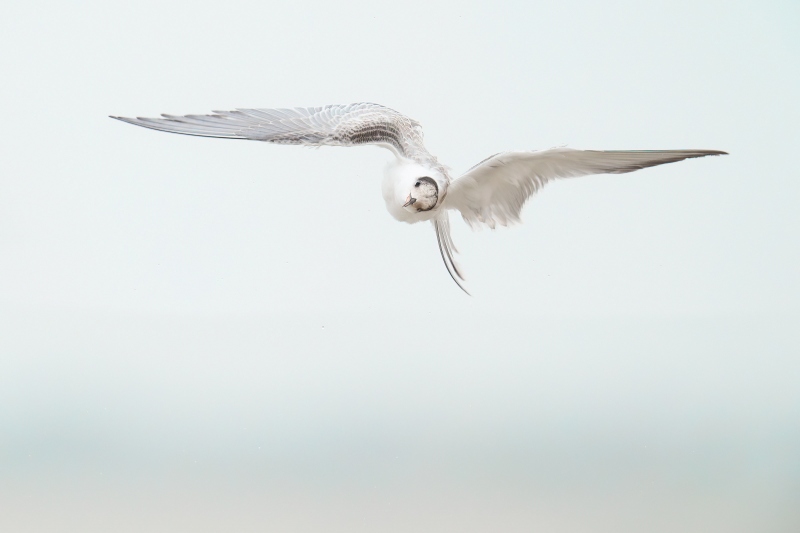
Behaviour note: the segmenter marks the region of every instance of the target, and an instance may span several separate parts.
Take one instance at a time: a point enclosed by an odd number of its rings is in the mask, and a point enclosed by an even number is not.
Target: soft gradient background
[[[0,24],[2,123],[0,138],[0,530],[11,532],[644,532],[800,532],[800,98],[800,4],[794,1],[547,2],[137,2],[15,2],[4,6]],[[239,107],[307,106],[357,101],[382,102],[424,123],[429,148],[458,173],[497,150],[561,146],[602,149],[712,148],[732,155],[669,165],[627,175],[590,177],[551,184],[526,206],[523,226],[473,234],[454,217],[455,237],[474,298],[462,294],[445,273],[431,227],[399,225],[384,210],[379,181],[390,153],[374,148],[316,150],[163,134],[112,121],[106,115],[184,114]]]

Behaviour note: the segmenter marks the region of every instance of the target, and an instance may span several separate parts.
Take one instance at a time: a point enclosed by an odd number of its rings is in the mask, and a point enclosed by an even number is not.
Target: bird
[[[547,183],[556,179],[597,174],[620,174],[692,158],[727,155],[725,151],[692,149],[662,150],[581,150],[563,146],[537,151],[510,151],[497,153],[484,159],[455,179],[451,177],[450,170],[425,148],[420,123],[390,108],[374,103],[353,103],[342,105],[265,109],[237,109],[230,111],[214,111],[210,114],[181,116],[162,114],[160,118],[109,116],[114,119],[159,131],[205,137],[252,140],[278,144],[313,146],[354,146],[373,145],[391,150],[395,157],[385,170],[381,189],[387,210],[396,220],[410,224],[430,221],[434,228],[440,255],[451,278],[467,294],[464,272],[454,258],[457,250],[451,237],[449,211],[457,211],[471,228],[506,226],[520,222],[520,214],[525,203]]]

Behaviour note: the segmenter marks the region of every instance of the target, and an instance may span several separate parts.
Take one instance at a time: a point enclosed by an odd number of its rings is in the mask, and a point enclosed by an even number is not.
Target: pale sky
[[[0,503],[0,530],[6,531],[746,531],[793,532],[800,528],[800,183],[796,158],[800,136],[800,5],[795,2],[336,2],[144,2],[20,2],[7,6],[0,21],[3,115],[0,158]],[[311,106],[362,101],[380,102],[421,122],[429,150],[457,175],[494,152],[566,146],[591,149],[720,149],[731,155],[671,164],[625,175],[584,177],[549,184],[525,206],[522,226],[474,233],[453,213],[454,237],[473,297],[466,297],[446,275],[431,226],[399,224],[386,212],[379,186],[390,152],[373,147],[312,149],[164,134],[113,121],[107,115],[203,114],[219,108]]]

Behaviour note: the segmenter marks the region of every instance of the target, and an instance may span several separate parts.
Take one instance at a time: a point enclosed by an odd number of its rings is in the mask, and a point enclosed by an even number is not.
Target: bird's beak
[[[411,197],[410,193],[409,195],[406,202],[403,206],[404,208],[415,203],[417,199],[412,197]]]

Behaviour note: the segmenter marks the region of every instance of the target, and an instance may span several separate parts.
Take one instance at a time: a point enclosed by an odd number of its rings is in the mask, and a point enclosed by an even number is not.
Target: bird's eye
[[[417,181],[414,186],[415,188],[420,186],[421,183],[418,181]]]

